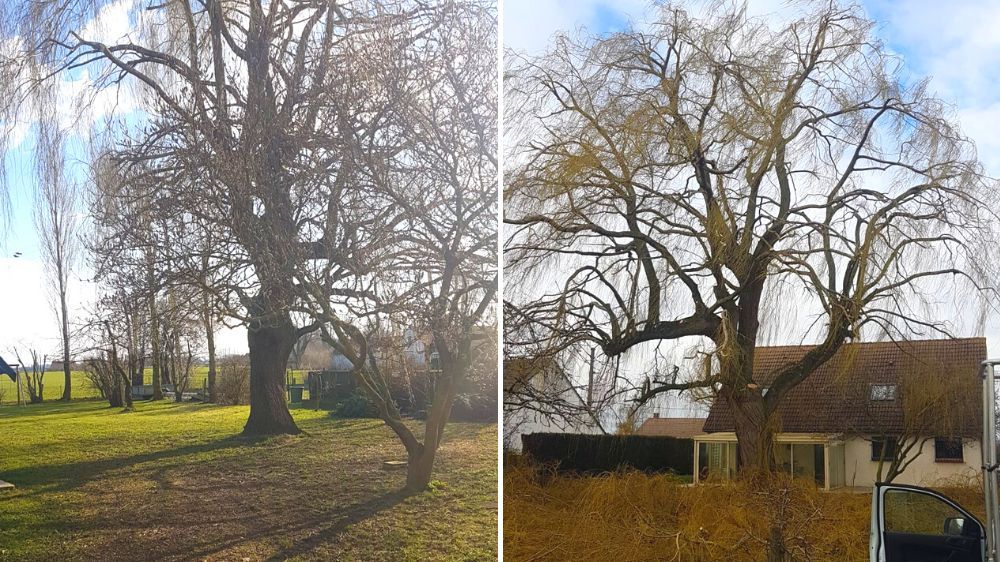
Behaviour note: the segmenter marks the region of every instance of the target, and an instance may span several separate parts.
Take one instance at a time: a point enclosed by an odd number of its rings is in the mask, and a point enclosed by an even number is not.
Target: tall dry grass
[[[763,561],[772,521],[780,524],[789,561],[867,561],[870,494],[845,491],[821,492],[812,482],[782,478],[757,487],[742,483],[690,486],[673,477],[630,472],[592,477],[569,477],[550,470],[515,461],[507,463],[504,470],[504,558],[513,561],[607,560],[616,562],[658,560],[684,562],[725,560],[738,561]],[[980,515],[975,487],[952,487],[944,491]]]

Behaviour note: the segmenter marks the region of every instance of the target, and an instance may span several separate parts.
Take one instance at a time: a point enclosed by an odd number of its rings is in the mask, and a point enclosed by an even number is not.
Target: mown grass
[[[766,486],[737,483],[691,486],[674,477],[628,472],[590,477],[570,477],[520,461],[504,465],[504,559],[510,561],[546,561],[585,560],[621,562],[651,560],[694,562],[714,560],[763,561],[772,521],[781,522],[785,544],[792,560],[868,561],[870,494],[847,491],[821,492],[811,481],[780,478]],[[938,488],[981,518],[983,514],[981,488],[966,486],[944,485]]]
[[[309,409],[292,410],[304,436],[251,440],[238,437],[248,413],[247,407],[224,407],[204,404],[138,403],[136,412],[124,414],[97,401],[0,407],[0,478],[16,484],[16,490],[0,493],[0,560],[432,560],[485,560],[497,557],[497,425],[451,423],[436,468],[435,489],[415,496],[400,495],[406,473],[383,471],[381,462],[406,457],[396,437],[378,420],[337,420]]]

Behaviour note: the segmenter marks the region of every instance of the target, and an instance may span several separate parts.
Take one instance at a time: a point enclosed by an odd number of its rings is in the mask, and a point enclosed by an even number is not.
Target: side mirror
[[[963,517],[950,517],[945,519],[943,531],[945,535],[954,536],[964,536],[964,532],[966,521]]]
[[[978,539],[981,539],[983,535],[979,525],[973,520],[969,520],[963,517],[955,517],[945,519],[943,531],[945,535],[952,536],[959,536]]]

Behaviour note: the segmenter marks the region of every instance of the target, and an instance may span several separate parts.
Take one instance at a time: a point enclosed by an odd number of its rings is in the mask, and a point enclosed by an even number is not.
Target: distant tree
[[[303,361],[307,350],[312,343],[318,341],[317,333],[314,331],[303,334],[295,343],[290,354],[290,365],[292,368],[297,370],[302,369]]]
[[[38,128],[38,140],[35,154],[38,182],[35,199],[34,219],[47,279],[53,298],[53,306],[60,328],[64,382],[61,400],[70,401],[72,383],[71,372],[72,352],[71,348],[69,308],[67,298],[69,279],[76,262],[79,247],[76,185],[65,173],[65,143],[64,134],[50,118],[42,118]]]
[[[141,315],[145,312],[144,299],[141,295],[130,294],[125,290],[105,287],[104,293],[100,295],[81,326],[79,339],[86,342],[84,365],[86,376],[113,408],[122,408],[126,413],[134,410],[131,388],[146,354],[146,349],[139,344],[141,340],[136,329],[147,324],[141,321]]]

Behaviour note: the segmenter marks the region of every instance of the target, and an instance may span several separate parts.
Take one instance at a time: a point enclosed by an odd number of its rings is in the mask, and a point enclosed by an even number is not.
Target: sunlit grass
[[[321,410],[293,409],[304,436],[249,440],[238,437],[248,413],[248,407],[139,402],[136,412],[123,414],[99,401],[0,407],[0,478],[16,484],[15,491],[0,492],[0,560],[264,560],[269,559],[338,560],[482,560],[497,557],[496,425],[454,423],[448,429],[432,491],[409,497],[399,496],[406,474],[382,470],[381,461],[406,458],[398,439],[378,420],[334,420]]]

